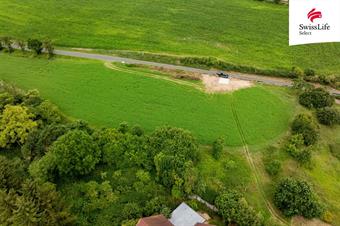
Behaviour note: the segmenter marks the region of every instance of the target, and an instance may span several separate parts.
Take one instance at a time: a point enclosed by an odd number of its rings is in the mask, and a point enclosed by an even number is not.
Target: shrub
[[[301,215],[307,218],[320,217],[322,213],[322,208],[310,186],[307,182],[298,180],[291,178],[286,178],[279,183],[275,190],[274,197],[274,204],[282,211],[285,216],[290,217],[297,215]]]
[[[317,127],[312,117],[312,116],[305,114],[301,114],[297,115],[292,124],[292,130],[293,134],[300,134],[303,136],[304,144],[308,146],[316,143],[318,138],[318,134]]]
[[[40,41],[36,39],[30,39],[27,41],[27,45],[28,49],[33,50],[36,55],[40,55],[42,53],[43,49],[43,43]]]
[[[308,68],[304,70],[304,75],[308,77],[316,76],[315,75],[315,71],[312,69]]]
[[[320,108],[329,107],[333,105],[335,101],[334,97],[330,95],[327,91],[321,88],[315,88],[317,89],[313,89],[307,90],[301,94],[300,93],[299,99],[299,103],[303,106],[307,107],[308,108]]]
[[[291,79],[292,78],[299,78],[303,76],[303,72],[302,69],[301,69],[298,67],[292,67],[292,68],[289,75]]]
[[[278,175],[281,169],[281,162],[277,160],[273,159],[273,160],[268,161],[265,163],[265,167],[266,171],[270,176],[274,176]]]
[[[141,126],[137,125],[133,126],[131,129],[131,133],[132,135],[141,136],[145,133],[144,132]]]
[[[327,223],[331,224],[333,221],[334,217],[332,213],[328,211],[325,211],[323,215],[322,216],[322,220]]]
[[[337,109],[328,107],[320,109],[317,110],[317,115],[318,121],[322,124],[330,126],[340,123],[340,115]]]
[[[121,123],[120,123],[117,130],[120,132],[124,134],[128,132],[129,130],[129,126],[127,122],[123,122]]]
[[[219,138],[217,139],[213,142],[212,149],[212,154],[215,159],[219,159],[223,150],[224,146],[224,140],[223,138]]]
[[[289,154],[296,160],[300,163],[303,164],[309,163],[311,159],[312,151],[310,148],[306,148],[304,145],[304,143],[303,136],[300,134],[296,134],[291,137],[289,141],[286,145],[285,147],[285,151]]]

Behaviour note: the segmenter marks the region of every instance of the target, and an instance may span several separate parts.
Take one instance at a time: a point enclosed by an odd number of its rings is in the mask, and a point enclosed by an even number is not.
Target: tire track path
[[[279,213],[275,210],[271,203],[267,198],[259,175],[259,172],[250,153],[248,145],[240,122],[237,114],[235,105],[234,101],[234,97],[232,97],[231,106],[232,113],[237,126],[238,130],[243,146],[243,150],[246,157],[247,161],[250,166],[254,176],[255,180],[256,186],[262,197],[265,202],[267,208],[272,216],[280,222],[285,225],[291,225],[288,221],[281,217]]]

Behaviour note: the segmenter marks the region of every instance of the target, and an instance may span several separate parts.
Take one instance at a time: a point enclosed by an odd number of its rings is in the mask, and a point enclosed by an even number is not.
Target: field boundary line
[[[205,91],[204,90],[201,86],[188,82],[184,81],[179,81],[175,79],[168,78],[164,76],[146,72],[136,71],[125,69],[115,66],[110,62],[106,62],[104,63],[105,67],[106,67],[110,69],[127,73],[132,74],[137,74],[139,73],[143,75],[144,76],[157,79],[168,81],[178,84],[191,87],[197,89],[201,91]]]
[[[250,153],[248,145],[246,141],[244,133],[237,114],[234,102],[234,99],[232,95],[231,102],[231,108],[234,119],[240,135],[241,141],[243,145],[243,150],[246,157],[247,161],[251,168],[255,179],[256,186],[265,202],[267,208],[271,214],[272,216],[285,225],[291,225],[290,223],[279,215],[265,195],[265,192],[263,188],[263,184],[261,182],[258,170]]]

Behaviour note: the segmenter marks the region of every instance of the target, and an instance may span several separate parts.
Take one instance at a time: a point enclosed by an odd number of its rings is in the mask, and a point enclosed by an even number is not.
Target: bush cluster
[[[320,217],[323,212],[323,209],[311,187],[307,182],[290,178],[286,178],[281,181],[277,186],[275,190],[274,197],[274,204],[282,211],[285,216],[290,217],[297,215],[301,215],[307,218]]]

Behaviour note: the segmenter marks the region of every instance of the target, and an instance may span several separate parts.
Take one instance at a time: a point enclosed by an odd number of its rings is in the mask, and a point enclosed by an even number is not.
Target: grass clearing
[[[244,123],[251,121],[244,129],[247,135],[247,143],[260,143],[268,139],[274,138],[284,132],[288,127],[288,122],[291,116],[289,112],[290,104],[271,92],[281,89],[270,87],[264,87],[260,86],[238,91],[232,94],[207,94],[189,86],[181,85],[169,81],[143,76],[143,72],[138,71],[134,74],[109,69],[104,66],[103,62],[70,58],[58,58],[52,61],[44,59],[33,59],[25,57],[12,56],[0,54],[1,79],[25,89],[38,89],[44,97],[57,104],[63,112],[72,117],[87,120],[93,125],[110,127],[118,125],[121,121],[125,121],[131,124],[139,124],[148,131],[165,124],[184,128],[190,130],[203,143],[209,143],[220,136],[224,136],[228,145],[235,146],[241,145],[240,139],[231,109],[231,101],[238,103],[237,110],[242,113]],[[266,116],[266,123],[262,120]]]
[[[55,40],[56,44],[62,46],[124,50],[141,51],[170,54],[198,56],[213,56],[234,64],[251,66],[263,69],[289,69],[293,66],[299,66],[303,68],[315,68],[319,73],[334,74],[339,74],[340,44],[332,43],[288,47],[288,7],[284,5],[270,4],[264,2],[249,0],[221,0],[207,1],[201,0],[191,1],[169,0],[155,1],[141,0],[137,2],[132,0],[120,1],[102,0],[98,1],[92,0],[85,1],[67,0],[27,0],[24,5],[21,0],[1,0],[0,5],[0,35],[7,35],[20,38],[29,38],[34,37],[43,38],[47,36]]]

